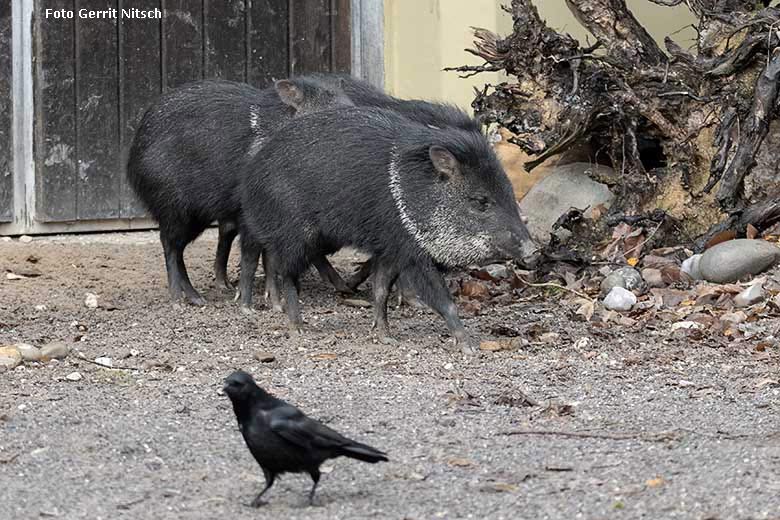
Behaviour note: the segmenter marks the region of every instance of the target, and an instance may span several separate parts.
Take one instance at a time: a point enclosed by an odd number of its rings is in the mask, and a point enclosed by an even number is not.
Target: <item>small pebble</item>
[[[760,301],[764,298],[764,291],[761,283],[755,283],[734,297],[734,304],[738,307],[746,307],[754,304]]]
[[[632,290],[641,288],[643,283],[642,276],[637,270],[631,267],[622,267],[609,274],[601,283],[601,293],[604,295],[608,294],[613,288],[618,287],[631,291]]]
[[[0,368],[7,370],[13,370],[22,363],[22,356],[14,346],[4,346],[0,348]]]
[[[79,381],[82,379],[82,375],[78,372],[73,372],[65,376],[65,379],[69,381],[73,381],[74,382]]]
[[[621,287],[614,287],[607,295],[603,302],[605,307],[610,310],[621,311],[628,311],[636,304],[637,300],[636,296],[630,291]]]
[[[97,364],[107,367],[113,367],[113,362],[111,358],[109,357],[99,357],[94,360]]]
[[[19,237],[19,242],[24,243],[28,243],[32,242],[33,238],[27,235],[23,235]]]
[[[42,355],[41,350],[34,346],[26,343],[18,343],[14,345],[24,361],[41,361]]]
[[[94,309],[98,307],[98,296],[92,293],[86,293],[84,303],[87,308],[89,308]]]
[[[269,352],[261,351],[255,352],[255,359],[262,363],[270,363],[275,361],[275,355]]]
[[[56,341],[44,345],[41,349],[41,357],[43,361],[47,361],[51,359],[64,359],[70,352],[70,346],[62,342]]]

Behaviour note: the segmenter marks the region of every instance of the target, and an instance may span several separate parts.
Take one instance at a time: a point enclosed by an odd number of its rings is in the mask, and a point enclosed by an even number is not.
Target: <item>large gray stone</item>
[[[780,248],[766,241],[753,239],[736,239],[717,244],[703,253],[699,263],[699,269],[702,277],[709,282],[724,283],[733,282],[759,273],[767,269],[780,259]]]
[[[553,173],[536,184],[520,202],[521,212],[528,217],[528,228],[533,238],[538,242],[544,244],[548,244],[553,224],[564,214],[572,208],[587,209],[585,216],[590,218],[592,209],[601,204],[608,208],[615,197],[607,186],[591,179],[586,172],[596,169],[607,173],[612,168],[586,163],[571,163],[561,166],[556,166]]]

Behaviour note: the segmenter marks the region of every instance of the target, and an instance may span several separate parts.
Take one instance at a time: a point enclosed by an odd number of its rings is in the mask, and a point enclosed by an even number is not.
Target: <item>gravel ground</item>
[[[141,233],[39,238],[30,243],[0,241],[0,270],[41,275],[20,280],[0,279],[0,343],[67,341],[74,347],[66,361],[27,365],[0,375],[0,518],[137,519],[289,518],[326,519],[367,518],[418,519],[442,518],[571,519],[575,518],[780,519],[780,434],[777,344],[756,350],[758,339],[727,342],[718,336],[689,339],[652,324],[598,326],[573,320],[569,311],[542,295],[483,307],[481,315],[464,319],[469,330],[488,339],[498,326],[514,327],[532,342],[523,348],[467,358],[451,350],[444,322],[430,313],[406,308],[391,310],[390,320],[399,345],[383,346],[371,338],[371,309],[347,306],[313,275],[304,280],[302,296],[306,330],[300,338],[288,338],[285,318],[262,307],[250,318],[241,314],[229,294],[214,287],[211,271],[216,234],[209,232],[189,248],[187,258],[194,284],[210,302],[204,309],[168,302],[161,249],[155,233]],[[347,459],[326,463],[315,507],[307,506],[308,476],[286,474],[267,495],[270,504],[258,510],[245,506],[262,487],[263,475],[242,442],[228,400],[221,392],[222,379],[237,367],[250,371],[264,387],[346,434],[390,453],[390,463],[370,465]],[[80,353],[89,360],[108,355],[123,370],[110,370],[79,359]],[[97,294],[102,307],[90,310],[83,303],[87,292]],[[349,254],[334,258],[338,269],[351,269]],[[258,351],[275,355],[273,363],[258,362]],[[84,377],[76,382],[64,378],[76,370]]]

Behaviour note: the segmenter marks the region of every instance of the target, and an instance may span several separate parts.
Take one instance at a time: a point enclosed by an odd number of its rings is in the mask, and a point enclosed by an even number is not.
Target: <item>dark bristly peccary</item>
[[[308,417],[295,407],[267,393],[257,385],[251,375],[242,371],[236,371],[225,380],[224,390],[230,399],[243,437],[251,453],[261,467],[267,484],[250,505],[257,507],[263,505],[262,496],[270,489],[278,475],[289,472],[309,474],[314,482],[309,495],[309,503],[313,502],[316,488],[320,478],[320,466],[326,460],[342,456],[370,463],[375,463],[388,460],[386,454],[367,445],[349,439],[319,422]]]
[[[201,305],[206,303],[190,282],[183,259],[184,248],[194,240],[214,221],[219,222],[219,238],[215,264],[216,283],[232,289],[226,273],[231,244],[238,231],[237,221],[240,199],[237,195],[237,173],[247,157],[255,154],[277,126],[298,115],[341,104],[352,104],[342,93],[314,80],[298,79],[279,81],[272,87],[260,91],[246,84],[220,80],[199,81],[165,93],[146,112],[137,131],[129,153],[127,171],[129,184],[159,224],[171,297],[177,300],[184,296],[193,304]],[[316,266],[341,290],[350,290],[324,258]]]
[[[413,121],[436,128],[454,127],[470,131],[481,132],[481,127],[477,121],[460,108],[455,105],[415,99],[410,100],[397,98],[389,95],[369,83],[346,74],[333,74],[313,73],[305,77],[319,82],[333,89],[339,90],[351,100],[355,106],[375,107],[394,111]],[[351,289],[355,289],[369,277],[373,267],[373,262],[369,259],[347,282]],[[413,292],[403,285],[399,290],[408,302],[413,303],[414,299]]]
[[[536,249],[521,219],[509,180],[482,133],[452,128],[438,129],[412,122],[394,111],[359,107],[313,113],[278,129],[242,173],[242,250],[240,287],[242,295],[249,296],[254,274],[252,252],[264,248],[274,272],[282,277],[289,320],[294,331],[301,326],[297,286],[298,276],[323,252],[350,245],[373,255],[374,324],[382,340],[390,340],[387,321],[387,301],[390,287],[397,277],[413,288],[422,301],[444,317],[455,340],[470,349],[469,339],[438,266],[455,267],[497,258],[520,258],[534,254]]]

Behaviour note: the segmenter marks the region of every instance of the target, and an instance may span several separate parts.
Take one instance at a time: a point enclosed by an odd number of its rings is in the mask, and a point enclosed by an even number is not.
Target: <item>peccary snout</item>
[[[522,222],[517,226],[513,226],[511,229],[497,235],[498,247],[508,259],[516,260],[526,267],[531,268],[535,267],[539,259],[539,249],[537,245],[531,238],[529,233]]]

